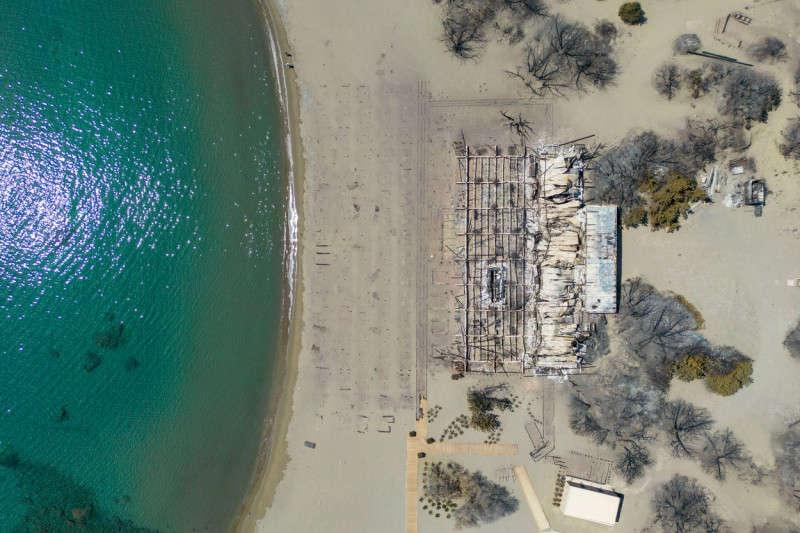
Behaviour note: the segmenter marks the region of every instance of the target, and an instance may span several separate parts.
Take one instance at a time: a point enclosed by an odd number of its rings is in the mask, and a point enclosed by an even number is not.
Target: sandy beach
[[[504,71],[513,69],[521,51],[491,42],[480,62],[459,62],[446,53],[440,40],[440,7],[427,0],[308,2],[264,2],[279,55],[294,64],[283,81],[294,156],[294,177],[299,215],[298,276],[283,391],[251,497],[234,529],[238,531],[405,531],[406,437],[414,425],[418,397],[439,408],[428,433],[438,438],[465,409],[464,390],[496,378],[477,375],[453,382],[443,358],[454,336],[452,279],[457,275],[446,245],[452,233],[452,207],[456,193],[453,143],[461,139],[477,147],[511,146],[519,141],[502,122],[500,112],[528,116],[537,137],[560,142],[594,134],[593,144],[613,145],[628,133],[651,128],[667,136],[677,131],[688,117],[711,117],[717,111],[713,99],[665,101],[651,87],[654,67],[672,57],[671,43],[680,33],[695,32],[715,51],[744,55],[712,40],[715,20],[731,9],[747,10],[755,18],[754,35],[772,26],[788,44],[790,61],[762,67],[790,89],[799,30],[797,5],[786,2],[642,2],[649,21],[641,27],[623,26],[616,14],[618,3],[573,0],[550,5],[552,10],[588,24],[603,18],[614,21],[621,32],[613,45],[622,71],[612,89],[564,99],[530,99]],[[734,346],[754,359],[754,383],[730,399],[711,395],[698,383],[674,383],[670,394],[710,408],[720,425],[735,430],[761,467],[773,467],[772,435],[800,416],[795,399],[800,393],[800,367],[780,346],[786,331],[797,320],[799,291],[787,291],[786,280],[800,275],[800,248],[793,218],[800,194],[800,183],[791,178],[797,167],[780,156],[775,143],[786,120],[798,111],[787,97],[766,123],[753,126],[751,154],[771,193],[763,217],[756,219],[750,209],[728,210],[721,201],[699,207],[675,234],[653,233],[647,228],[623,231],[622,279],[643,275],[657,287],[685,295],[706,317],[705,334],[712,342]],[[532,463],[527,457],[531,444],[522,426],[552,404],[557,455],[605,453],[587,440],[572,434],[567,423],[568,383],[513,377],[506,379],[520,397],[518,409],[505,420],[501,441],[521,446],[517,458],[471,457],[464,463],[490,474],[521,498],[510,468],[525,463],[553,527],[563,532],[608,530],[563,517],[550,501],[557,473],[552,464]],[[720,514],[734,523],[759,524],[782,513],[774,485],[749,486],[734,480],[721,484],[690,464],[659,454],[649,476],[629,487],[616,481],[627,497],[618,531],[637,531],[647,527],[651,492],[674,472],[694,474],[718,496]],[[533,530],[533,520],[524,505],[516,514],[481,528],[482,532]],[[419,528],[424,531],[450,531],[451,523],[420,515]],[[469,429],[456,440],[479,443],[484,436]],[[694,59],[683,55],[674,61],[689,66]]]

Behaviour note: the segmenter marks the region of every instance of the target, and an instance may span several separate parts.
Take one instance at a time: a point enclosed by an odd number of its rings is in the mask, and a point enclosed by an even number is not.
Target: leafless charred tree
[[[460,8],[443,20],[443,32],[441,40],[445,45],[447,50],[461,60],[476,60],[482,55],[486,42],[485,33],[483,29],[484,23],[483,15],[479,12],[465,8]]]
[[[685,158],[684,166],[695,171],[701,169],[718,158],[720,152],[734,145],[736,128],[731,122],[722,122],[714,118],[703,121],[695,119],[688,119],[685,127],[681,134],[680,141],[681,151]]]
[[[676,53],[682,54],[686,54],[689,52],[695,52],[701,48],[701,42],[699,38],[696,34],[683,34],[676,39],[673,44],[673,48]]]
[[[565,96],[569,91],[585,92],[591,87],[603,89],[612,84],[617,72],[617,64],[610,56],[612,48],[580,22],[567,21],[557,15],[549,19],[537,35],[534,41],[528,44],[523,65],[507,73],[512,77],[519,79],[533,96]]]
[[[724,481],[728,468],[738,468],[747,463],[747,458],[743,444],[734,435],[730,429],[725,429],[706,434],[706,444],[701,453],[701,465],[706,472],[714,475],[717,480]]]
[[[570,427],[576,434],[586,436],[592,439],[598,444],[603,444],[609,436],[609,430],[602,427],[599,421],[594,415],[591,409],[592,405],[584,401],[576,395],[573,395],[570,400],[570,417],[569,421]]]
[[[525,37],[524,27],[526,22],[533,19],[546,17],[549,10],[544,0],[445,0],[434,0],[434,4],[444,3],[443,14],[443,33],[441,39],[448,50],[461,60],[478,60],[483,53],[489,31],[496,31],[502,39],[514,45]]]
[[[788,426],[785,431],[776,438],[775,449],[777,472],[781,485],[782,493],[795,510],[800,510],[800,419]]]
[[[650,348],[652,353],[680,352],[697,343],[697,339],[692,334],[698,325],[695,316],[677,297],[661,293],[641,278],[634,278],[624,283],[621,288],[619,328],[623,337],[636,352],[640,354]]]
[[[594,27],[595,34],[607,45],[617,37],[618,33],[618,29],[614,23],[607,19],[602,19],[595,22]]]
[[[794,102],[796,104],[800,105],[800,67],[799,65],[795,72],[794,77],[793,83],[794,82],[793,90],[790,91],[789,94]]]
[[[713,515],[709,508],[710,493],[693,478],[677,475],[659,488],[651,502],[654,518],[654,523],[661,526],[662,530],[666,532],[685,533],[720,531],[723,526],[720,520]]]
[[[511,11],[515,13],[519,13],[524,17],[545,18],[549,13],[549,6],[542,0],[494,0],[497,2],[501,2]]]
[[[664,412],[663,427],[670,436],[673,456],[694,459],[697,453],[695,444],[712,426],[714,422],[708,410],[704,408],[700,408],[682,400],[665,403]]]
[[[651,462],[648,450],[638,442],[631,440],[624,440],[619,443],[620,450],[622,451],[616,464],[616,468],[629,484],[643,475],[645,467]]]
[[[594,161],[593,172],[595,188],[593,192],[599,201],[618,205],[623,214],[643,202],[639,190],[644,181],[650,178],[664,176],[669,169],[682,173],[688,173],[684,166],[680,150],[674,141],[662,137],[651,131],[645,132],[627,137],[618,145],[608,149],[599,154]]]
[[[506,121],[506,125],[512,133],[518,135],[521,140],[521,144],[525,145],[529,134],[535,134],[531,123],[520,114],[516,117],[509,115],[505,111],[501,111],[501,115]]]
[[[753,121],[766,122],[769,112],[774,109],[780,104],[781,96],[780,86],[775,78],[769,74],[739,67],[732,70],[727,77],[723,92],[724,101],[721,106],[721,111],[728,116],[748,122]]]
[[[655,86],[658,93],[670,100],[678,93],[681,87],[681,76],[678,67],[673,63],[665,63],[656,70],[655,77]]]
[[[651,462],[647,446],[655,437],[654,428],[659,419],[663,404],[663,393],[638,376],[631,375],[637,371],[633,368],[630,375],[625,365],[619,365],[614,361],[608,361],[598,369],[597,380],[580,384],[578,391],[570,400],[570,427],[575,433],[591,438],[597,445],[605,445],[615,450],[617,456],[616,469],[630,482],[639,477]]]
[[[789,331],[784,339],[783,344],[789,352],[792,357],[796,358],[800,358],[800,319]]]
[[[786,45],[779,39],[775,37],[765,37],[751,46],[748,52],[751,58],[761,62],[767,61],[771,62],[784,61],[788,56],[786,49]]]
[[[782,142],[778,144],[779,151],[786,159],[800,159],[800,117],[795,117],[797,118],[790,119],[786,127],[782,133]]]

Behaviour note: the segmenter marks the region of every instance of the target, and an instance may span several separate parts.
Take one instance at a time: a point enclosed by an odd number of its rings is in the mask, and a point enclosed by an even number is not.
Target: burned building
[[[457,234],[462,240],[456,253],[460,278],[457,295],[456,320],[460,323],[455,349],[465,369],[472,372],[513,372],[531,374],[574,372],[580,370],[587,328],[582,323],[587,314],[616,312],[616,207],[586,206],[583,201],[585,159],[582,145],[566,147],[541,145],[535,150],[528,149],[521,155],[481,155],[472,153],[468,147],[458,158],[460,192],[456,208]]]

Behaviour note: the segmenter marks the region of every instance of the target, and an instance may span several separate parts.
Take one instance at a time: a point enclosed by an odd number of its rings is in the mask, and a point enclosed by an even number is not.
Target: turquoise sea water
[[[244,498],[255,461],[280,344],[286,195],[279,110],[260,13],[254,0],[133,1],[0,1],[0,531],[76,531],[69,521],[82,522],[88,531],[224,531]]]

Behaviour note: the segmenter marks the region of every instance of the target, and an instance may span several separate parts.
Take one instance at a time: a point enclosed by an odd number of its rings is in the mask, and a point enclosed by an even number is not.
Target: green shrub
[[[751,383],[752,363],[749,359],[734,361],[715,361],[705,354],[689,354],[683,356],[671,366],[673,376],[687,382],[697,379],[704,378],[708,389],[713,392],[722,396],[731,396],[743,387]]]
[[[698,309],[682,295],[678,294],[676,297],[680,303],[690,311],[693,315],[695,319],[696,323],[696,329],[703,329],[705,321],[702,315]]]
[[[709,364],[709,357],[703,354],[693,354],[684,356],[672,365],[672,372],[674,376],[683,381],[688,382],[705,377]]]
[[[645,14],[639,2],[626,2],[621,5],[618,13],[623,22],[630,25],[635,25],[645,23]]]
[[[627,228],[634,228],[647,223],[647,212],[645,208],[641,206],[635,206],[624,214],[621,221],[623,226]]]
[[[748,360],[746,361],[738,361],[733,364],[733,368],[730,372],[717,374],[715,373],[709,373],[706,377],[706,384],[709,390],[723,396],[729,396],[735,393],[741,388],[752,382],[751,376],[752,374],[752,362]]]
[[[693,202],[702,201],[707,199],[706,193],[696,187],[694,180],[675,172],[670,172],[667,176],[666,182],[655,191],[650,194],[651,201],[648,213],[648,220],[653,231],[665,228],[670,233],[680,228],[680,218],[687,218],[687,213]]]
[[[477,430],[485,432],[489,432],[499,428],[500,426],[499,418],[495,413],[481,412],[477,412],[472,414],[471,425]]]

